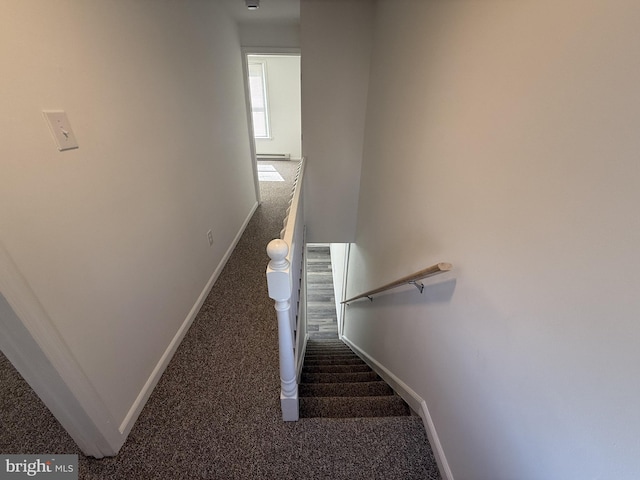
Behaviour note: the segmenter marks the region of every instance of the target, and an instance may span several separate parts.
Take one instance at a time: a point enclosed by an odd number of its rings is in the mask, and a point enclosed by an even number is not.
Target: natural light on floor
[[[272,165],[266,164],[268,165],[258,165],[257,169],[258,171],[259,181],[270,182],[279,182],[284,181],[284,178],[277,172],[276,168]]]

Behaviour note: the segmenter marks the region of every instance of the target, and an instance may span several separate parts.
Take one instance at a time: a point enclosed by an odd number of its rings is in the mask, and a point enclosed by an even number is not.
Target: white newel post
[[[284,421],[295,421],[299,420],[298,394],[293,343],[293,333],[290,318],[290,300],[292,292],[290,269],[290,263],[286,258],[290,248],[284,240],[276,239],[270,242],[267,247],[267,253],[271,260],[267,268],[267,279],[269,295],[275,302],[275,309],[277,313],[279,344],[279,356],[281,387],[281,407]]]

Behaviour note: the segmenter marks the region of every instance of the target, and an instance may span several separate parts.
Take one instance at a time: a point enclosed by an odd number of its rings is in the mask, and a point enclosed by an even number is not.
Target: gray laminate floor
[[[329,245],[309,245],[307,250],[307,330],[311,339],[338,338],[338,333],[335,298]]]

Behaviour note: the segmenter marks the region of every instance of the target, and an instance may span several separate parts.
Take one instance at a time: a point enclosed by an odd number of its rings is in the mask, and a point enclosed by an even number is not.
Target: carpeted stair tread
[[[341,349],[334,348],[336,349],[329,349],[331,350],[323,349],[315,350],[311,349],[307,349],[305,353],[305,357],[309,355],[311,356],[324,355],[356,355],[352,351]]]
[[[335,347],[310,348],[306,348],[306,353],[317,353],[315,354],[333,353],[331,352],[340,353],[353,354],[355,353],[347,348],[337,346]]]
[[[332,346],[330,347],[307,347],[306,352],[309,353],[321,353],[338,352],[353,353],[348,347],[344,346],[340,347],[341,346]]]
[[[352,358],[344,358],[340,357],[334,358],[328,357],[326,358],[319,358],[305,359],[304,365],[309,365],[361,365],[366,363],[358,357]]]
[[[340,350],[325,351],[327,350],[311,351],[307,350],[305,354],[305,358],[310,357],[327,356],[354,355],[353,352]]]
[[[352,352],[342,352],[328,353],[325,351],[320,352],[307,352],[304,358],[338,358],[336,357],[360,358]]]
[[[354,352],[347,348],[341,347],[326,347],[324,348],[307,348],[306,351],[307,354],[333,354],[331,353],[340,354],[340,353],[347,354],[354,354]]]
[[[410,411],[406,403],[398,395],[386,396],[348,397],[302,397],[299,399],[300,405],[300,416],[305,418],[320,417],[342,418],[373,417],[405,416],[410,415]]]
[[[357,360],[361,361],[361,359],[355,355],[342,354],[338,355],[309,355],[305,356],[305,362],[312,362],[317,360],[321,360],[334,363],[338,363],[340,361],[346,360],[350,361],[353,360]]]
[[[335,360],[340,359],[359,359],[361,358],[352,354],[340,353],[342,354],[328,354],[330,355],[324,354],[309,354],[305,355],[305,361],[310,360],[327,359],[331,359]]]
[[[374,382],[361,382],[339,383],[313,383],[309,384],[301,383],[298,388],[299,397],[327,397],[340,396],[344,397],[367,396],[389,396],[394,395],[393,390],[384,381],[376,381]]]
[[[304,374],[305,373],[351,373],[368,372],[372,371],[368,365],[364,364],[362,365],[318,365],[304,366],[302,370]]]
[[[312,344],[310,340],[307,344],[307,348],[345,348],[349,349],[348,345],[347,345],[338,340],[339,341],[328,339],[323,340],[315,339]]]
[[[369,372],[336,373],[307,373],[303,372],[301,376],[301,383],[338,383],[379,381],[381,379],[375,372],[371,371]]]
[[[355,355],[351,352],[347,350],[340,350],[336,349],[330,351],[324,350],[320,350],[316,351],[312,350],[307,350],[305,354],[305,358],[309,356],[318,356],[323,355],[321,356],[343,355]]]

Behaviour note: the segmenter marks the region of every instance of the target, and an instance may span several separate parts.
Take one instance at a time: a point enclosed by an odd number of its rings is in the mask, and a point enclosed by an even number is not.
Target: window
[[[249,71],[249,84],[251,100],[251,105],[254,133],[254,138],[270,138],[269,118],[268,114],[267,101],[266,83],[264,63],[251,63],[248,65]]]

